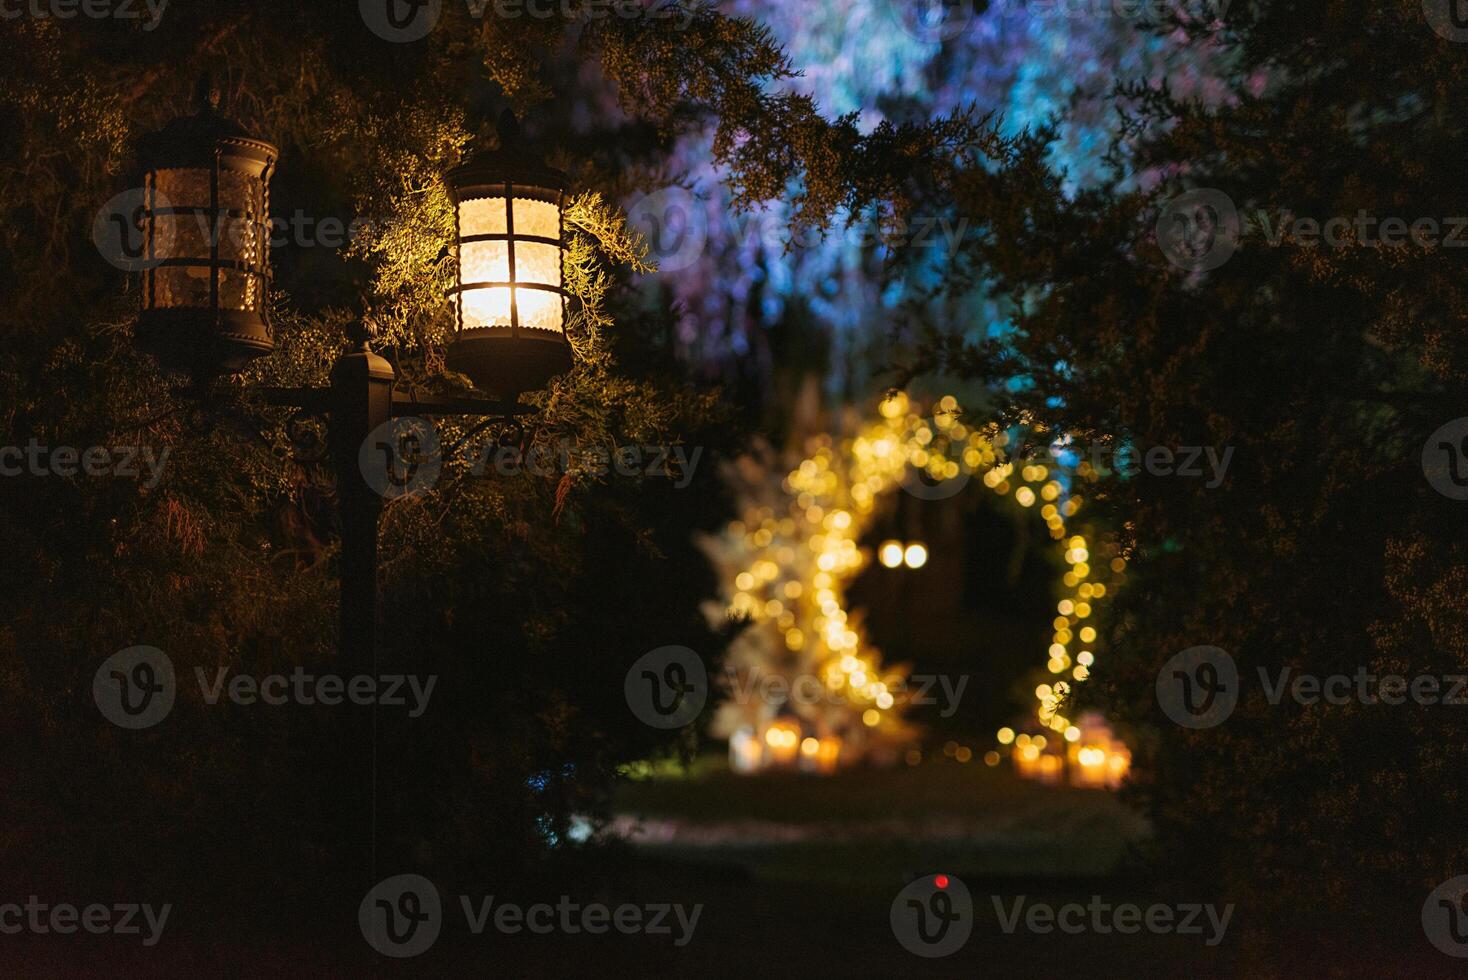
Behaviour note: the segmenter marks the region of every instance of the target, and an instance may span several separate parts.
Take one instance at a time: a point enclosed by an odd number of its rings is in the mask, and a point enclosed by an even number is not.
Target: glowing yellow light
[[[879,407],[880,414],[886,419],[895,419],[905,414],[908,408],[908,399],[905,393],[898,392],[883,401]]]
[[[909,568],[915,569],[923,567],[926,563],[928,558],[928,552],[925,546],[921,544],[915,543],[907,546],[904,555],[904,561]]]
[[[863,723],[869,727],[874,727],[878,725],[880,721],[880,712],[875,709],[870,708],[863,712],[862,719]]]
[[[884,567],[895,568],[902,564],[904,556],[904,550],[902,544],[895,540],[889,540],[882,543],[879,549],[879,560]]]
[[[1013,729],[1008,727],[1002,727],[997,734],[998,743],[1007,745],[1011,743],[1015,740],[1015,733]]]
[[[1079,632],[1079,636],[1082,641],[1086,643],[1094,642],[1096,638],[1096,630],[1089,626],[1085,626]]]
[[[736,587],[742,591],[748,591],[753,589],[756,583],[753,575],[748,572],[742,572],[736,577],[735,582]]]
[[[1081,734],[1080,729],[1072,725],[1067,727],[1064,732],[1065,740],[1073,743],[1079,740]]]

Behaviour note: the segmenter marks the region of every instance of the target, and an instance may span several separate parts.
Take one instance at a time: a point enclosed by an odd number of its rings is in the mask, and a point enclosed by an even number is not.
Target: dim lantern
[[[178,119],[144,141],[140,154],[145,170],[142,220],[145,244],[143,306],[137,328],[138,343],[169,366],[188,370],[198,378],[239,371],[254,358],[273,350],[272,334],[267,314],[269,282],[269,183],[279,152],[218,112],[218,91],[206,91],[198,114]]]
[[[447,355],[448,368],[466,374],[476,386],[501,398],[512,398],[520,392],[540,389],[552,377],[570,369],[572,360],[564,329],[566,293],[563,282],[565,175],[552,169],[521,143],[515,117],[507,111],[499,121],[500,148],[479,154],[448,174],[447,181],[455,209],[459,272],[456,293],[456,333]]]

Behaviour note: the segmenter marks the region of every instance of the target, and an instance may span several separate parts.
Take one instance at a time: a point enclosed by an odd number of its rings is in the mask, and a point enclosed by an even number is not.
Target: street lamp
[[[219,373],[235,373],[274,347],[267,313],[269,286],[269,184],[279,151],[218,112],[219,92],[208,90],[196,115],[180,118],[143,141],[140,154],[145,168],[142,222],[145,242],[143,304],[136,331],[137,342],[171,368],[187,370],[202,382]]]
[[[479,389],[511,400],[521,391],[538,389],[571,367],[572,359],[565,333],[566,291],[563,278],[565,174],[551,168],[521,140],[515,116],[508,109],[499,117],[499,149],[478,153],[446,176],[455,211],[455,233],[458,257],[455,337],[447,352],[447,366],[468,376]]]
[[[342,529],[340,650],[343,658],[367,667],[375,650],[377,534],[384,499],[363,472],[361,459],[391,448],[393,418],[453,415],[483,418],[481,430],[529,411],[516,400],[519,393],[535,390],[572,364],[564,332],[565,291],[562,278],[564,176],[536,161],[518,142],[513,115],[501,119],[501,150],[477,157],[448,175],[458,208],[461,257],[456,336],[447,361],[495,396],[493,400],[397,392],[392,364],[370,349],[367,325],[355,322],[347,330],[351,348],[334,361],[328,387],[264,387],[259,392],[269,404],[295,408],[297,418],[324,417],[335,470]],[[266,312],[269,281],[269,184],[279,152],[222,115],[206,80],[200,87],[209,96],[197,114],[176,120],[140,144],[145,176],[145,286],[135,334],[137,345],[167,366],[191,372],[197,396],[207,397],[212,378],[235,373],[274,347]],[[369,439],[384,442],[363,453]]]
[[[334,361],[328,387],[264,387],[258,392],[268,404],[295,408],[295,418],[324,417],[341,518],[339,668],[344,674],[376,676],[377,538],[384,499],[362,460],[390,458],[403,434],[390,424],[397,418],[451,415],[482,418],[475,432],[497,425],[516,432],[515,417],[530,411],[516,400],[519,393],[536,390],[572,365],[565,327],[563,206],[566,178],[531,156],[518,141],[513,116],[505,115],[498,152],[477,156],[450,174],[460,259],[455,336],[446,360],[494,399],[447,397],[396,390],[394,367],[370,348],[367,323],[348,325],[349,348]],[[136,344],[166,366],[191,373],[196,397],[209,398],[213,378],[237,372],[274,347],[267,315],[269,280],[269,185],[279,151],[218,113],[218,93],[212,91],[198,114],[175,121],[141,143],[146,198],[141,215],[146,244],[143,298],[135,333]],[[371,712],[355,713],[346,728],[340,778],[344,821],[372,812],[373,754],[359,749],[376,743]],[[371,833],[364,832],[362,868],[370,868]]]

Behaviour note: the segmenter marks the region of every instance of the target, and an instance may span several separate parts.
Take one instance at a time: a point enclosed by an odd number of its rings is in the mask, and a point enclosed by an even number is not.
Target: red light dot
[[[941,874],[936,876],[934,880],[936,885],[940,889],[946,889],[949,883],[949,877]]]

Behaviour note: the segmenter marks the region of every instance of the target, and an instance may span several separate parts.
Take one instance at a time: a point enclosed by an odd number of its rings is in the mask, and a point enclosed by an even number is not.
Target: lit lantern
[[[766,758],[769,765],[777,767],[789,767],[795,764],[801,738],[799,724],[785,718],[774,722],[765,730],[764,737],[766,748]]]
[[[1119,788],[1125,780],[1130,768],[1131,760],[1130,750],[1123,746],[1110,752],[1107,758],[1107,784],[1109,788],[1115,789]]]
[[[815,757],[817,771],[823,775],[830,775],[836,772],[841,758],[842,740],[835,736],[828,736],[820,740],[819,747]]]
[[[269,184],[279,151],[218,113],[218,91],[209,91],[198,114],[178,119],[143,141],[140,154],[145,171],[142,217],[145,246],[143,304],[136,330],[137,343],[169,367],[188,370],[200,379],[241,370],[248,362],[274,349],[267,311],[269,294]]]
[[[1021,778],[1034,779],[1039,777],[1041,752],[1040,748],[1029,742],[1022,743],[1016,742],[1012,750],[1012,756],[1016,772]]]
[[[799,768],[803,772],[825,775],[831,775],[837,771],[841,753],[842,740],[835,736],[826,736],[819,738],[810,735],[800,742],[800,757]]]
[[[552,169],[521,144],[514,115],[506,111],[499,121],[500,149],[479,154],[448,174],[447,181],[455,208],[458,267],[455,338],[447,353],[447,367],[467,375],[476,386],[501,398],[513,399],[519,392],[540,389],[552,377],[568,370],[573,362],[564,330],[566,297],[563,278],[565,175]]]
[[[740,774],[749,774],[759,770],[762,762],[763,751],[759,741],[749,727],[742,727],[732,734],[729,741],[731,770]]]
[[[1108,764],[1109,754],[1106,748],[1096,745],[1072,745],[1069,752],[1071,767],[1071,783],[1077,787],[1092,788],[1105,788],[1108,784]]]

